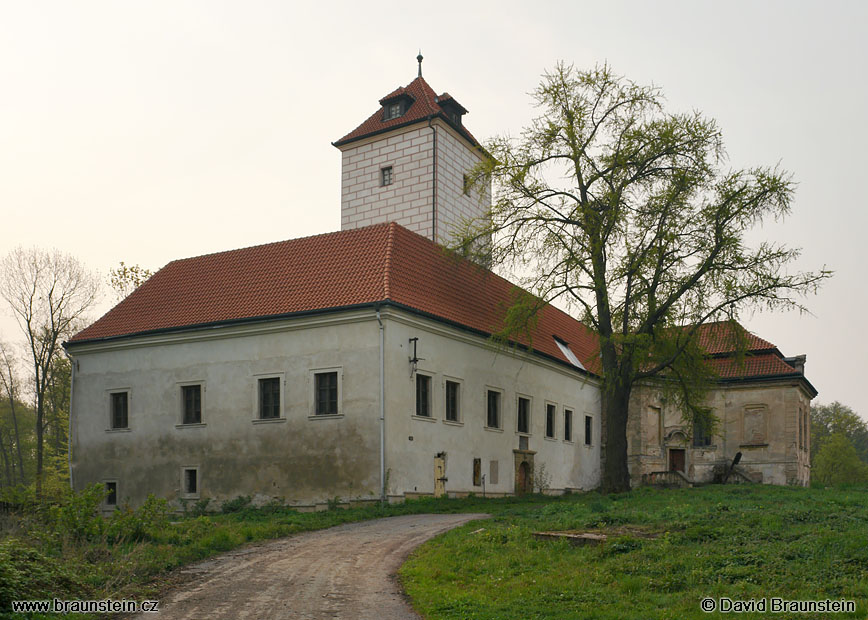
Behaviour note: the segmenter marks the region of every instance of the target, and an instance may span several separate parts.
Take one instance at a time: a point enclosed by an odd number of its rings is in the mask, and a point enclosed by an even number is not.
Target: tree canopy
[[[830,271],[802,272],[788,269],[800,250],[767,241],[750,248],[744,235],[765,219],[780,219],[789,213],[795,185],[789,173],[773,167],[728,170],[723,141],[717,123],[698,112],[674,113],[665,110],[660,88],[640,85],[617,75],[606,64],[585,72],[561,63],[545,75],[532,97],[541,114],[518,137],[496,137],[485,145],[491,156],[472,175],[477,183],[494,182],[494,201],[484,221],[469,224],[456,245],[461,252],[525,275],[522,284],[546,303],[558,301],[572,308],[599,334],[604,440],[603,488],[616,491],[629,489],[626,446],[627,405],[635,384],[656,381],[672,392],[687,417],[711,426],[713,421],[702,397],[712,375],[695,337],[698,328],[709,321],[736,318],[747,309],[804,309],[802,295],[815,292]],[[520,330],[533,311],[511,312],[507,330]]]

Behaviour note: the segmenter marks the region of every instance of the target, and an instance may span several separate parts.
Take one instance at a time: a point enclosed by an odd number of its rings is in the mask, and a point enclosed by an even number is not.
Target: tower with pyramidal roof
[[[485,155],[478,142],[462,122],[468,111],[449,93],[436,94],[422,76],[422,57],[420,52],[417,77],[406,86],[397,88],[382,98],[376,111],[355,129],[333,143],[342,153],[341,210],[341,230],[348,230],[382,222],[392,221],[439,243],[448,243],[455,231],[468,221],[481,218],[490,206],[490,192],[467,182],[471,172]]]

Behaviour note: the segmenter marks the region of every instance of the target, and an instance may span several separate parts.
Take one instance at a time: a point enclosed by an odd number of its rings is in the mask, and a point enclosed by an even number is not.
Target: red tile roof
[[[697,331],[698,343],[711,355],[735,352],[743,340],[746,351],[768,351],[777,350],[775,345],[749,332],[742,326],[734,321],[720,321],[703,324]]]
[[[485,334],[496,332],[516,290],[512,283],[468,261],[451,255],[433,242],[394,223],[389,223],[174,261],[165,266],[107,314],[69,340],[72,344],[157,331],[332,309],[388,301]],[[564,363],[570,363],[553,340],[555,335],[567,343],[587,369],[596,369],[597,338],[589,328],[553,306],[542,309],[530,342],[520,338],[516,340]]]
[[[337,147],[387,130],[429,120],[429,116],[442,118],[454,128],[466,137],[474,146],[479,146],[478,142],[468,130],[462,125],[455,125],[439,104],[439,99],[435,92],[422,77],[418,77],[405,87],[400,87],[387,95],[380,100],[381,105],[386,101],[403,94],[408,95],[413,98],[413,102],[402,116],[388,120],[383,120],[383,112],[382,108],[373,113],[368,119],[352,131],[333,143]],[[463,110],[462,106],[448,94],[444,94],[443,102],[450,101],[458,106]]]
[[[172,261],[96,322],[74,336],[69,344],[168,330],[342,308],[388,302],[485,334],[498,332],[504,315],[518,290],[512,283],[477,265],[449,253],[429,240],[392,222],[353,230],[326,234]],[[710,355],[709,362],[722,379],[801,374],[785,362],[775,345],[746,331],[740,324],[727,321],[702,325],[697,336]],[[570,363],[553,338],[566,342],[588,371],[599,373],[598,340],[594,331],[553,306],[544,306],[531,336],[514,340],[561,362]],[[735,360],[737,334],[748,344],[743,366]]]
[[[775,353],[764,353],[757,355],[748,354],[744,357],[743,364],[739,364],[734,357],[712,358],[708,361],[720,378],[725,379],[758,377],[765,376],[788,375],[800,376],[802,375]]]

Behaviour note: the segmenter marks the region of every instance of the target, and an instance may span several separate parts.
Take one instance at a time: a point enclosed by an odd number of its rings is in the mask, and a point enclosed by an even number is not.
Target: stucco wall
[[[570,370],[525,354],[514,354],[493,348],[486,339],[400,314],[387,323],[387,466],[389,470],[389,492],[393,494],[408,492],[434,493],[434,457],[440,453],[446,453],[446,493],[482,492],[482,487],[473,484],[473,458],[481,459],[481,472],[486,475],[486,493],[511,493],[515,491],[514,450],[520,448],[516,417],[517,393],[531,397],[531,425],[527,449],[532,452],[535,467],[544,464],[552,490],[596,488],[600,483],[599,459],[600,435],[599,390],[595,383]],[[418,371],[432,377],[432,415],[430,419],[415,417],[415,379],[411,377],[410,357],[412,353],[410,337],[417,340]],[[445,420],[445,383],[446,379],[461,382],[461,421],[456,425]],[[486,391],[490,387],[501,391],[501,430],[486,429]],[[545,438],[545,402],[556,404],[556,430],[554,439]],[[572,442],[564,441],[564,407],[573,410]],[[584,415],[592,416],[592,444],[584,445]],[[497,462],[497,483],[491,482],[492,460]]]
[[[260,501],[274,496],[301,503],[332,497],[379,497],[378,348],[376,320],[369,314],[344,316],[341,321],[295,321],[123,341],[104,351],[72,351],[76,361],[72,421],[72,468],[75,488],[106,480],[117,480],[119,501],[139,504],[149,493],[173,499],[179,497],[182,467],[199,467],[200,496],[226,500],[242,494],[259,496]],[[341,369],[341,417],[312,417],[312,370],[327,368]],[[258,379],[262,376],[280,376],[282,389],[282,412],[280,421],[258,420]],[[203,386],[202,425],[181,426],[181,383],[201,382]],[[109,430],[109,392],[129,389],[129,430]]]
[[[260,503],[276,497],[295,505],[321,503],[336,496],[345,500],[378,498],[380,493],[379,330],[373,309],[306,318],[145,337],[102,344],[73,347],[75,370],[72,411],[72,462],[74,486],[78,489],[95,482],[117,481],[119,503],[141,504],[149,493],[175,500],[182,495],[182,469],[199,468],[199,497],[220,501],[250,494]],[[447,493],[482,492],[472,481],[473,458],[480,458],[488,492],[511,493],[515,490],[514,449],[520,448],[516,424],[516,393],[528,394],[533,400],[529,444],[536,465],[544,464],[552,490],[593,488],[599,484],[599,388],[576,372],[528,354],[516,356],[493,349],[485,338],[395,309],[383,309],[386,374],[386,460],[390,495],[433,492],[435,454],[446,453]],[[339,417],[313,416],[313,372],[337,368],[341,376]],[[432,418],[428,420],[415,417],[415,383],[410,376],[410,337],[419,337],[419,371],[432,376]],[[258,419],[258,380],[270,376],[280,377],[283,399],[279,421]],[[181,385],[195,383],[203,385],[202,424],[182,425]],[[129,392],[129,429],[110,430],[109,394],[119,391]],[[461,383],[461,418],[458,424],[444,422],[444,389],[446,376]],[[502,430],[485,429],[485,387],[502,389]],[[556,404],[556,439],[544,439],[546,401]],[[573,410],[573,440],[563,441],[563,407]],[[584,415],[593,416],[592,445],[584,444]],[[491,481],[491,461],[497,461],[497,482]]]

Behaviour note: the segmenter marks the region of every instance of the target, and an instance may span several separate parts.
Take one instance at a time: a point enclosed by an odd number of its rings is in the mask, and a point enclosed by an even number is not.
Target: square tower
[[[468,186],[468,176],[487,154],[464,125],[461,119],[468,111],[446,92],[438,96],[422,77],[420,56],[419,76],[405,87],[400,87],[379,100],[380,107],[357,128],[332,144],[342,152],[341,211],[341,230],[353,229],[381,222],[395,222],[436,242],[446,244],[465,222],[484,217],[490,206],[490,189]]]

